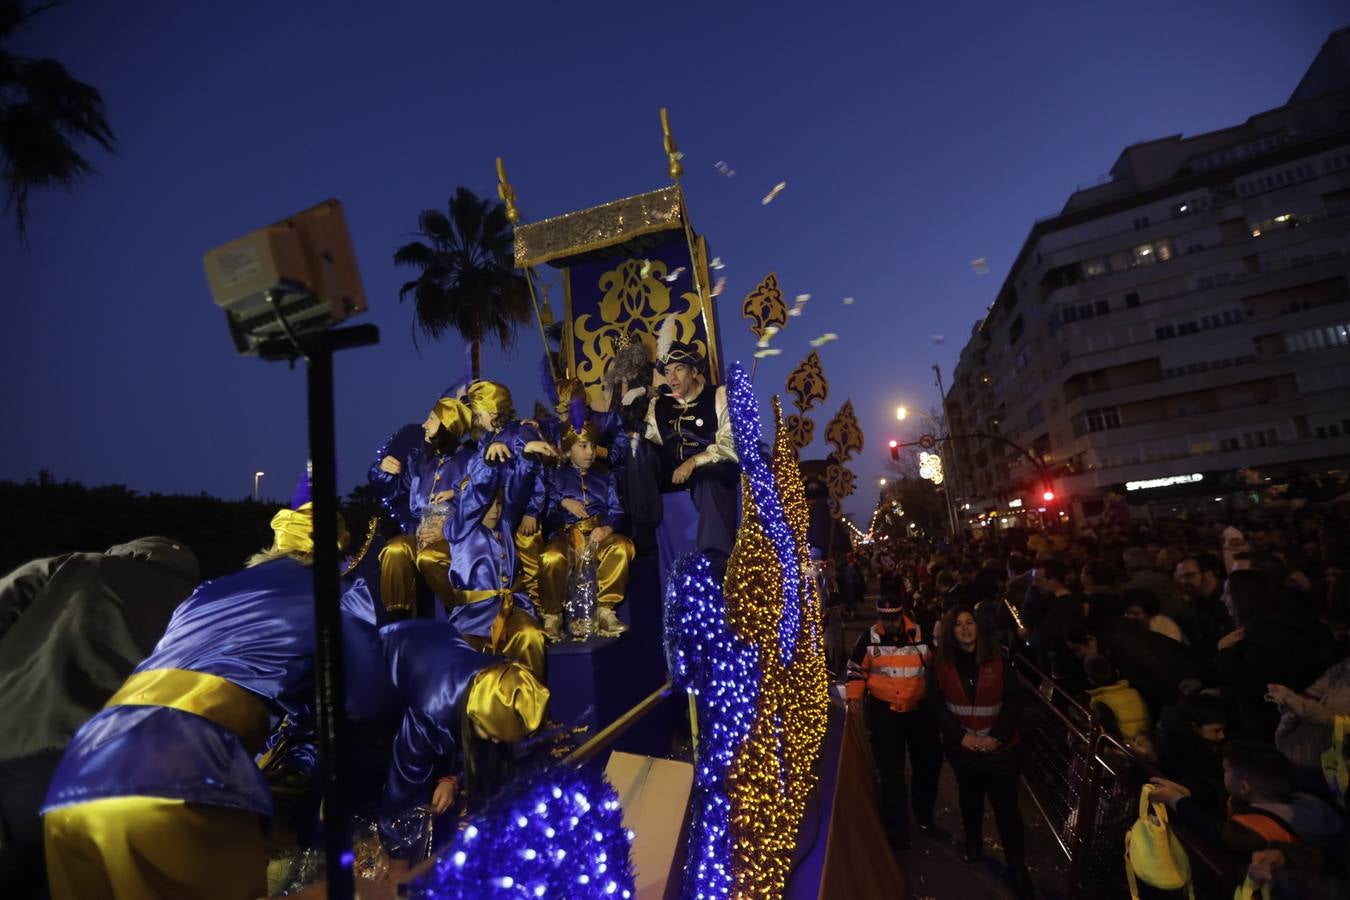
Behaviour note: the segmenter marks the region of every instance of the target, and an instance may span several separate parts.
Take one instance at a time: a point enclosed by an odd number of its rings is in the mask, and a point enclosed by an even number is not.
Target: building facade
[[[991,438],[959,438],[952,443],[958,490],[975,511],[1036,508],[1047,486],[1062,505],[1093,516],[1111,493],[1135,500],[1205,489],[1246,467],[1281,476],[1295,465],[1309,471],[1345,468],[1350,460],[1350,63],[1350,28],[1333,34],[1288,103],[1230,128],[1191,137],[1171,136],[1131,146],[1121,154],[1105,183],[1074,193],[1058,215],[1036,222],[994,302],[962,351],[946,406],[952,435],[997,435],[1044,460],[1042,469],[1012,447]]]

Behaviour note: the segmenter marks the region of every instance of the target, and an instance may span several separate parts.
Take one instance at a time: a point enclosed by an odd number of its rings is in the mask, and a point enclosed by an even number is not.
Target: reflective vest
[[[875,699],[886,703],[896,712],[907,712],[916,709],[925,697],[927,668],[931,660],[931,649],[923,641],[920,627],[905,615],[902,621],[902,633],[898,640],[887,639],[879,624],[875,625],[860,638],[849,661],[845,695],[852,700],[861,700],[865,691]]]
[[[974,697],[970,696],[956,667],[945,661],[939,661],[936,666],[937,679],[947,708],[959,722],[965,730],[979,736],[987,736],[995,725],[1001,710],[1004,691],[1004,665],[1001,657],[995,656],[978,667]],[[1014,735],[1004,746],[1011,746],[1018,738]]]
[[[1137,690],[1130,687],[1128,681],[1122,680],[1114,684],[1088,690],[1093,703],[1101,703],[1108,707],[1115,716],[1121,735],[1125,741],[1131,741],[1140,733],[1151,728],[1149,712],[1142,697]]]

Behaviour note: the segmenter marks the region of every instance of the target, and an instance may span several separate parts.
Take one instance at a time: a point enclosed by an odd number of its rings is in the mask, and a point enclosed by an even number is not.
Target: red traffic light
[[[889,450],[891,459],[898,461],[899,459],[899,443],[895,440],[891,440],[889,443]]]
[[[1042,496],[1045,502],[1050,502],[1054,500],[1055,496],[1054,492],[1050,490],[1045,490]]]

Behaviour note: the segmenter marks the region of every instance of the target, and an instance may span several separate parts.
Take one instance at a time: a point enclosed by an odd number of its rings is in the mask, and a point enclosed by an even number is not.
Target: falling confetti
[[[685,270],[685,267],[678,267],[666,276],[663,276],[663,280],[668,283],[672,283],[678,279]]]
[[[762,335],[758,340],[756,346],[761,349],[768,346],[772,337],[778,333],[780,329],[778,325],[767,325]]]
[[[735,171],[726,162],[718,160],[715,165],[716,170],[725,177],[734,177]]]
[[[806,303],[810,301],[811,294],[801,294],[796,297],[793,307],[788,312],[789,317],[798,317],[803,314]]]
[[[727,281],[725,277],[719,277],[716,283],[710,292],[710,296],[715,297],[720,296],[725,288]]]
[[[762,200],[762,205],[767,205],[773,201],[779,193],[780,193],[787,187],[786,182],[779,182]]]
[[[653,265],[652,260],[644,260],[640,270],[640,277],[644,279],[648,277],[651,273]]]
[[[756,359],[774,356],[781,354],[782,350],[779,348],[765,348],[756,351],[755,356]]]
[[[986,258],[982,257],[971,260],[970,264],[975,273],[975,274],[982,275],[989,273],[989,266]]]
[[[710,264],[710,267],[715,270],[720,270],[726,267],[720,257],[715,257]]]
[[[818,348],[828,343],[838,339],[838,335],[832,332],[828,332],[810,341],[810,345],[814,348]]]
[[[850,296],[843,298],[843,305],[853,305],[855,302],[855,298]]]
[[[936,344],[941,344],[945,342],[945,336],[941,334],[934,334],[930,336],[933,343]]]
[[[682,160],[685,155],[682,151],[677,151],[672,154],[672,158],[677,161]]]

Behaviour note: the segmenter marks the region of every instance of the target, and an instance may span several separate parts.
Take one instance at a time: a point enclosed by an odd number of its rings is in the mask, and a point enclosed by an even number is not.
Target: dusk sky
[[[764,404],[822,332],[841,336],[822,350],[831,398],[814,413],[818,434],[845,398],[853,399],[867,438],[854,467],[862,486],[845,507],[865,526],[900,402],[921,409],[938,402],[930,365],[939,362],[946,377],[1036,219],[1058,211],[1074,188],[1097,181],[1131,142],[1224,127],[1285,102],[1328,34],[1350,20],[1341,2],[769,3],[204,2],[69,0],[24,30],[13,51],[55,58],[103,93],[119,146],[114,157],[89,148],[98,172],[72,191],[35,191],[28,248],[21,245],[10,216],[0,226],[0,293],[6,313],[0,478],[23,480],[46,468],[57,477],[151,491],[247,496],[260,469],[264,496],[286,497],[306,459],[304,372],[236,355],[202,273],[204,251],[332,196],[344,204],[380,345],[337,358],[339,477],[344,492],[359,482],[381,441],[402,423],[417,421],[464,368],[459,340],[412,345],[412,307],[396,297],[409,273],[390,262],[425,207],[442,207],[457,184],[492,195],[495,156],[504,156],[525,218],[539,219],[668,185],[657,110],[668,106],[684,162],[692,222],[727,265],[728,290],[719,300],[725,358],[751,362],[754,340],[739,312],[740,298],[772,269],[788,294],[811,293],[807,310],[778,337],[784,354],[761,362],[756,384]],[[507,382],[524,412],[533,408],[541,343],[531,324],[509,356],[485,347],[485,376]],[[770,206],[759,201],[779,181],[788,185]],[[987,258],[990,274],[974,273],[974,258]],[[720,159],[736,170],[730,179],[713,168]]]

